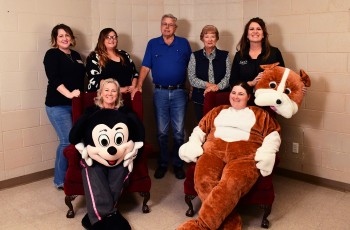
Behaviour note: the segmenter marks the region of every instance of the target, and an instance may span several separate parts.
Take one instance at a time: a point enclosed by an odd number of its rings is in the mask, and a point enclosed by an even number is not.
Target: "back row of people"
[[[132,98],[137,91],[141,91],[145,79],[151,70],[154,87],[153,99],[155,110],[157,129],[157,137],[160,148],[160,155],[154,177],[158,179],[163,177],[172,163],[174,175],[179,179],[185,178],[183,163],[178,154],[179,147],[184,143],[184,129],[186,106],[188,99],[188,94],[185,88],[186,75],[191,85],[191,95],[194,103],[197,122],[201,119],[205,94],[212,91],[218,91],[229,90],[229,85],[239,80],[246,81],[250,86],[254,87],[261,77],[260,65],[278,62],[284,67],[284,62],[280,51],[269,44],[268,33],[264,21],[259,18],[252,18],[245,26],[243,34],[237,46],[237,50],[232,65],[230,59],[228,51],[218,49],[216,45],[219,38],[219,31],[214,25],[208,25],[203,28],[200,35],[200,39],[203,43],[204,48],[192,53],[190,45],[187,39],[175,35],[177,27],[177,18],[171,14],[164,14],[161,19],[161,36],[152,39],[148,42],[140,71],[138,72],[130,55],[125,51],[118,49],[118,34],[113,28],[105,28],[100,32],[95,50],[87,58],[85,66],[79,53],[71,49],[75,44],[75,37],[70,27],[61,23],[54,27],[51,34],[51,44],[53,48],[47,51],[44,58],[45,71],[48,78],[47,94],[45,102],[47,114],[60,140],[56,154],[54,184],[59,190],[63,188],[67,162],[63,154],[63,149],[69,145],[68,136],[72,126],[71,117],[71,101],[73,97],[78,97],[84,89],[84,80],[86,73],[88,77],[87,91],[96,91],[104,79],[113,78],[119,82],[122,93],[130,93]],[[172,152],[168,149],[169,129],[172,125],[174,142]]]

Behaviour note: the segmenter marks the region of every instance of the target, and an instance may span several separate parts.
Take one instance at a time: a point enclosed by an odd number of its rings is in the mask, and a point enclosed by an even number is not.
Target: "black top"
[[[71,99],[67,98],[57,91],[57,87],[62,84],[70,91],[78,89],[83,93],[84,85],[85,69],[80,54],[72,49],[70,55],[65,54],[64,52],[57,48],[52,48],[47,51],[44,58],[44,64],[45,70],[48,80],[47,93],[45,101],[45,104],[50,107],[54,106],[67,105],[71,105]]]
[[[216,48],[216,53],[215,57],[212,62],[213,66],[213,69],[215,84],[219,84],[225,76],[226,74],[226,60],[228,55],[228,51],[220,50]],[[208,73],[209,67],[209,62],[208,58],[204,55],[203,50],[203,49],[200,50],[193,53],[195,57],[196,63],[196,77],[204,81],[209,81],[209,77]],[[203,104],[204,102],[204,93],[205,89],[204,89],[193,87],[192,97],[192,101],[193,101],[198,104]]]
[[[124,58],[124,63],[120,62],[116,62],[109,59],[106,64],[104,68],[100,67],[98,63],[99,57],[96,52],[92,52],[87,58],[86,68],[86,72],[89,80],[88,85],[88,91],[95,91],[99,88],[99,84],[102,79],[113,78],[118,81],[121,87],[130,86],[132,82],[133,78],[138,78],[138,73],[134,64],[129,54],[125,51],[121,50],[117,50],[118,54],[119,54]]]
[[[271,47],[270,54],[266,60],[261,59],[265,52],[264,48],[261,53],[256,59],[252,59],[249,55],[249,50],[246,51],[242,58],[239,52],[236,52],[233,62],[231,70],[230,85],[235,82],[239,80],[247,82],[253,80],[259,73],[263,71],[260,67],[260,65],[271,64],[278,62],[280,66],[284,67],[284,62],[281,53],[277,47]]]

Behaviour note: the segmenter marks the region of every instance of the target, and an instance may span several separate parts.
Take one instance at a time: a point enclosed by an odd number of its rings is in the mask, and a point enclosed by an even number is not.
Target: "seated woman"
[[[110,78],[103,81],[95,99],[95,106],[88,108],[71,129],[69,138],[71,143],[76,145],[83,158],[80,164],[82,169],[82,175],[87,208],[87,212],[82,221],[83,226],[87,229],[131,229],[128,221],[121,216],[116,207],[117,202],[128,180],[129,173],[132,171],[132,161],[137,155],[137,150],[142,147],[144,139],[144,129],[143,125],[136,115],[127,107],[123,105],[119,83],[115,80]],[[79,143],[83,140],[84,143]]]
[[[237,212],[234,210],[240,198],[246,194],[255,183],[259,176],[259,171],[264,176],[269,175],[272,171],[275,159],[275,155],[279,148],[281,141],[279,133],[280,127],[276,120],[270,116],[268,112],[256,106],[247,106],[248,101],[252,93],[251,87],[245,82],[240,81],[234,84],[231,92],[229,98],[231,106],[227,105],[218,106],[206,114],[200,121],[198,126],[194,128],[188,142],[181,146],[179,152],[180,158],[187,162],[197,162],[194,176],[195,188],[202,203],[197,219],[188,221],[181,225],[177,230],[214,229],[231,229],[229,230],[241,229],[241,219]]]

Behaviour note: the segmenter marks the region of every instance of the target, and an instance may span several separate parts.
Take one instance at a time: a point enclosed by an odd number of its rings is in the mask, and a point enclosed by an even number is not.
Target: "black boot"
[[[88,216],[88,214],[86,214],[83,218],[81,222],[83,227],[88,230],[91,229],[92,226]]]
[[[111,214],[94,224],[90,230],[131,230],[131,226],[130,226],[128,221],[117,211]]]

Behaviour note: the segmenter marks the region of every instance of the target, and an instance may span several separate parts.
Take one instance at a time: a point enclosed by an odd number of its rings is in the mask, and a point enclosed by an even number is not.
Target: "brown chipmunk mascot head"
[[[198,218],[189,220],[178,227],[177,230],[195,230],[214,229],[237,230],[242,229],[241,219],[235,208],[240,198],[248,192],[256,182],[260,175],[267,176],[271,174],[274,166],[276,155],[281,144],[280,127],[276,119],[266,110],[258,106],[269,106],[278,114],[287,118],[292,117],[298,110],[304,95],[304,87],[310,86],[310,80],[307,74],[302,70],[300,76],[288,68],[280,67],[276,64],[260,66],[264,69],[263,75],[256,86],[255,99],[256,106],[236,107],[235,102],[239,103],[250,98],[248,90],[249,86],[246,82],[235,83],[230,94],[230,105],[222,105],[214,108],[205,115],[194,129],[187,142],[180,147],[179,152],[180,158],[187,162],[197,162],[194,174],[194,185],[202,204],[198,214]]]
[[[261,68],[264,69],[263,77],[257,84],[255,88],[255,104],[259,106],[270,106],[270,108],[278,114],[286,118],[290,118],[296,113],[301,104],[304,95],[303,90],[304,87],[310,87],[311,83],[309,76],[303,71],[305,70],[300,70],[300,75],[297,74],[290,69],[278,66],[278,63],[267,65],[262,65]]]

